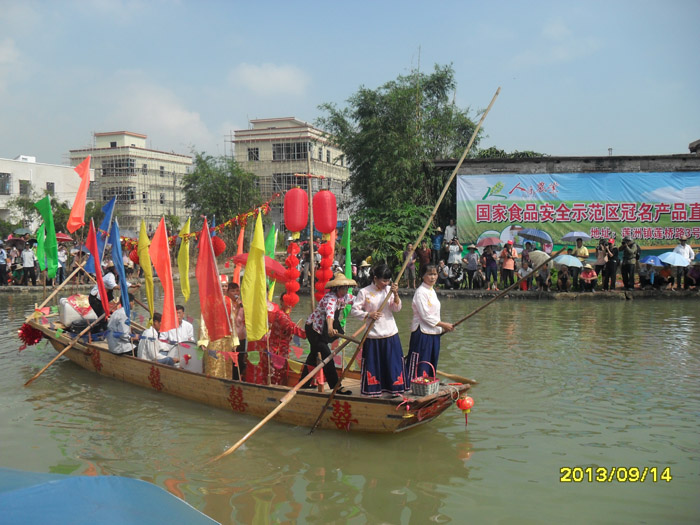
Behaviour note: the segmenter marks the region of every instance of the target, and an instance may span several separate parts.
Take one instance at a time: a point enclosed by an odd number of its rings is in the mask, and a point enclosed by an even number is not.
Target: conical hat
[[[358,284],[354,280],[346,278],[342,273],[339,272],[335,274],[334,278],[326,283],[325,288],[327,289],[335,287],[350,286],[355,286]]]

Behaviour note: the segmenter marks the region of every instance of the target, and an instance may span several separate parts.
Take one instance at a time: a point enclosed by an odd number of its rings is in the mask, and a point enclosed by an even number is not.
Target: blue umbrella
[[[645,264],[649,264],[653,266],[657,266],[659,267],[663,266],[663,262],[657,256],[653,255],[648,255],[641,259],[639,263]]]
[[[551,236],[546,232],[538,229],[530,228],[526,228],[516,232],[517,236],[521,237],[525,239],[537,242],[544,243],[553,243]]]
[[[579,237],[584,241],[590,240],[591,236],[590,235],[580,231],[572,231],[563,236],[561,240],[565,242],[575,242]]]
[[[662,262],[671,266],[686,267],[689,265],[688,260],[680,254],[673,252],[666,252],[658,256]]]
[[[560,255],[554,258],[554,263],[558,265],[564,265],[570,267],[575,267],[582,268],[582,264],[580,260],[576,257],[569,255],[563,254],[565,255]]]

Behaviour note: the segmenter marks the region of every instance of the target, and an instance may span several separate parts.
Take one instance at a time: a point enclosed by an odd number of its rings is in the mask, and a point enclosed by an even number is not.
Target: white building
[[[266,200],[275,193],[280,193],[281,197],[271,204],[271,218],[278,226],[283,227],[283,199],[286,191],[297,186],[307,191],[307,178],[298,175],[305,174],[310,169],[310,174],[325,177],[320,179],[312,179],[312,190],[329,189],[335,194],[338,205],[338,220],[347,220],[348,213],[340,208],[350,197],[350,191],[347,185],[349,170],[343,153],[328,140],[327,134],[305,122],[290,117],[250,120],[250,129],[234,131],[234,156],[243,169],[256,175],[262,197]]]
[[[129,229],[137,233],[140,227],[141,219],[144,219],[149,230],[155,230],[162,216],[171,215],[177,216],[183,224],[188,214],[184,204],[184,198],[181,188],[182,177],[192,168],[192,156],[160,151],[147,148],[146,135],[126,131],[94,133],[94,143],[92,147],[70,151],[71,164],[76,166],[88,156],[92,155],[91,164],[95,174],[95,179],[90,188],[89,197],[99,203],[105,203],[116,195],[115,214],[122,229]]]
[[[0,159],[0,219],[13,223],[21,218],[8,207],[8,202],[19,196],[29,196],[39,201],[46,193],[52,195],[52,199],[62,202],[66,202],[71,206],[75,199],[81,179],[72,166],[37,163],[35,156],[20,155],[14,159]],[[41,220],[37,219],[31,224],[24,224],[27,228],[34,229],[38,227]]]

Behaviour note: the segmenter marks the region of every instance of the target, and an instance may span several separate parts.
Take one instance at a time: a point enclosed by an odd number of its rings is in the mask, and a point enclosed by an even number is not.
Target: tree
[[[435,159],[460,157],[476,126],[469,116],[469,108],[463,109],[457,108],[452,99],[456,86],[453,67],[436,65],[432,74],[415,73],[408,76],[400,76],[375,90],[362,87],[348,99],[346,108],[342,109],[328,102],[320,107],[328,114],[317,123],[329,133],[329,138],[343,151],[351,168],[350,187],[361,209],[384,210],[410,203],[419,206],[433,206],[450,174],[433,167]],[[454,217],[455,191],[453,185],[438,213],[438,220],[442,223]]]
[[[520,159],[533,158],[546,157],[549,155],[528,150],[520,152],[516,150],[510,153],[492,146],[488,148],[480,150],[476,153],[476,158],[481,159],[494,159],[498,158],[503,159]]]
[[[254,174],[244,171],[234,159],[223,156],[214,157],[206,154],[194,152],[194,170],[183,177],[183,186],[186,206],[192,210],[193,218],[192,232],[202,223],[200,215],[206,215],[210,221],[215,214],[218,224],[249,210],[261,202],[260,193],[256,185],[256,178]],[[226,234],[225,239],[229,245],[234,238],[232,234]]]

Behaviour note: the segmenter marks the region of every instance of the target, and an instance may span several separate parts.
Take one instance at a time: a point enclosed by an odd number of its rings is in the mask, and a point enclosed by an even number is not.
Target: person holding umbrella
[[[615,289],[616,285],[616,278],[618,258],[619,252],[618,248],[614,246],[614,239],[610,237],[604,247],[607,256],[607,260],[604,266],[603,273],[603,290],[606,291]]]
[[[572,255],[576,257],[581,261],[582,265],[584,264],[589,255],[588,249],[583,245],[583,239],[580,237],[576,239],[576,248],[573,248]],[[583,287],[579,285],[579,274],[582,268],[575,267],[571,267],[572,285],[572,290],[580,291]]]
[[[493,290],[498,291],[497,282],[497,276],[498,264],[494,254],[490,245],[485,247],[481,260],[482,265],[485,269],[487,290],[491,290],[491,277],[493,277]]]
[[[674,248],[673,252],[682,256],[687,260],[689,265],[691,263],[695,255],[693,249],[687,244],[687,237],[684,235],[679,238],[679,244]],[[684,267],[677,267],[676,282],[676,290],[680,289],[681,285],[681,278],[683,278],[683,288],[688,289],[689,285],[687,276],[689,268],[688,266]]]

